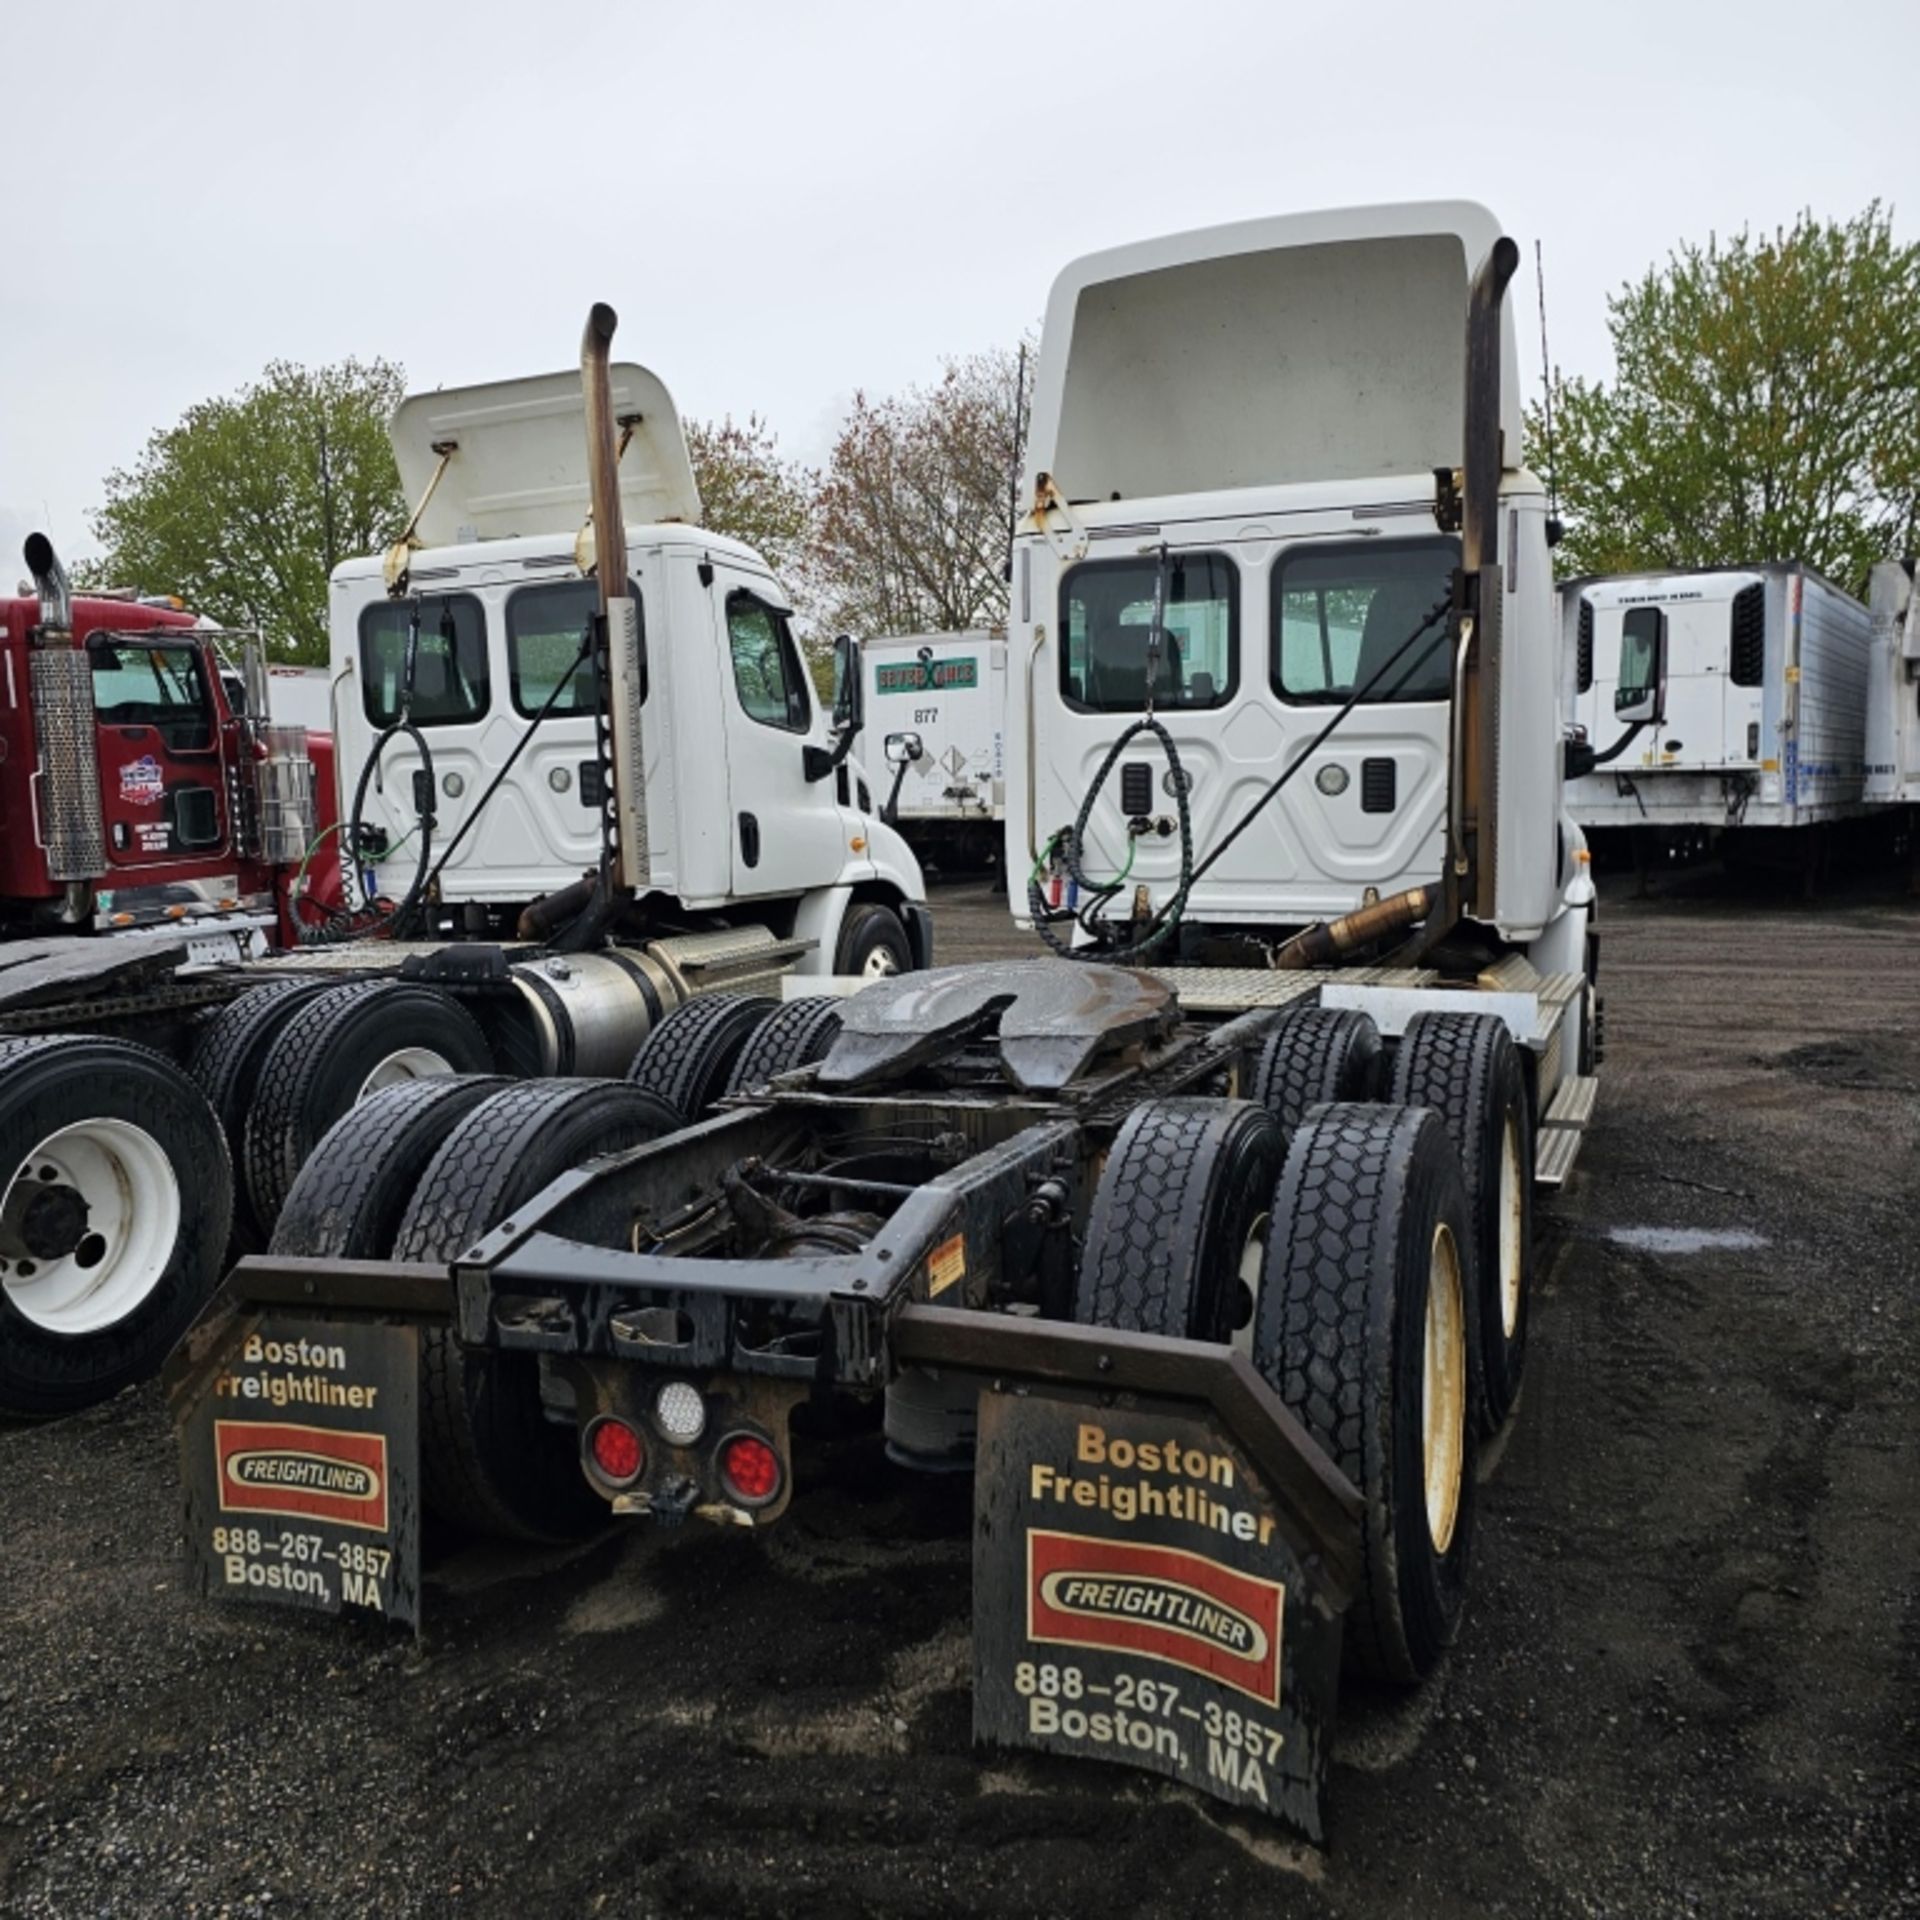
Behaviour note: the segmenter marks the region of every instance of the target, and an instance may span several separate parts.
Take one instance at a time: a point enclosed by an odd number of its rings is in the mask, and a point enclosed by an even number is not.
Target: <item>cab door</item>
[[[85,640],[92,681],[103,818],[110,866],[116,870],[219,861],[231,850],[225,745],[202,648],[188,641],[168,639],[156,633],[93,633]]]
[[[721,702],[728,768],[732,887],[736,895],[795,894],[837,882],[860,853],[850,842],[864,838],[857,817],[839,808],[833,779],[807,779],[807,749],[828,747],[826,716],[821,714],[786,610],[770,578],[715,564],[713,589],[721,642]]]

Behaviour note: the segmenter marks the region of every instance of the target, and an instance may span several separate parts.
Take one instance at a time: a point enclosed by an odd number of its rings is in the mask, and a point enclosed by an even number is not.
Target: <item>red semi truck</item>
[[[315,801],[330,807],[333,790],[330,740],[272,724],[263,659],[256,646],[237,675],[222,643],[237,640],[170,606],[72,594],[49,542],[34,535],[27,556],[41,590],[35,596],[0,599],[0,642],[6,699],[0,710],[0,936],[107,933],[184,921],[290,944],[295,936],[292,891],[316,831]],[[331,895],[334,881],[308,872],[304,878]]]
[[[25,554],[37,591],[0,599],[0,1416],[57,1413],[89,1402],[150,1371],[199,1303],[227,1248],[232,1212],[226,1139],[246,1097],[247,1056],[220,1025],[237,959],[296,942],[298,894],[338,895],[337,855],[324,827],[334,808],[330,739],[273,724],[264,654],[256,638],[213,629],[172,605],[74,594],[48,540],[32,535]]]

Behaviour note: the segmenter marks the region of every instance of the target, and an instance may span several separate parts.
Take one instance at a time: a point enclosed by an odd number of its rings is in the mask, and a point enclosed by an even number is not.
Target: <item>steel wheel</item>
[[[363,1080],[356,1097],[356,1103],[388,1087],[425,1079],[451,1076],[456,1070],[444,1055],[427,1047],[404,1047],[390,1053],[376,1063]]]
[[[1526,1223],[1519,1116],[1509,1111],[1503,1128],[1499,1180],[1498,1290],[1504,1338],[1512,1341],[1519,1327],[1525,1274]]]
[[[860,978],[871,980],[896,976],[900,971],[895,955],[885,946],[876,946],[867,956],[860,970]]]
[[[1467,1392],[1465,1309],[1459,1250],[1449,1227],[1443,1222],[1435,1225],[1431,1246],[1425,1317],[1422,1407],[1422,1458],[1427,1526],[1435,1550],[1444,1555],[1451,1542],[1458,1513],[1464,1463]]]
[[[7,1255],[0,1263],[0,1278],[11,1304],[34,1326],[61,1336],[85,1335],[113,1325],[141,1307],[165,1276],[173,1258],[182,1218],[181,1190],[164,1147],[151,1134],[128,1121],[102,1116],[65,1126],[41,1141],[18,1167],[0,1204]]]
[[[1245,1321],[1234,1328],[1230,1342],[1232,1349],[1251,1359],[1259,1304],[1261,1274],[1271,1228],[1271,1213],[1262,1210],[1249,1228],[1238,1265],[1238,1275],[1244,1296]]]

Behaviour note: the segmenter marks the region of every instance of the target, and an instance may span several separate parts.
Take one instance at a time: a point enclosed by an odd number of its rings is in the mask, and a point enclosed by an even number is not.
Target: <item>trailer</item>
[[[868,707],[892,778],[884,812],[928,866],[951,869],[983,867],[1000,857],[1004,811],[1006,638],[1003,628],[960,633],[898,636],[870,640],[864,648]]]
[[[795,1424],[866,1402],[903,1467],[975,1474],[974,1710],[978,1738],[1151,1768],[1320,1835],[1341,1668],[1417,1683],[1461,1628],[1474,1534],[1476,1444],[1514,1411],[1531,1313],[1533,1188],[1563,1178],[1597,1091],[1596,936],[1579,831],[1564,818],[1544,489],[1501,455],[1521,442],[1505,292],[1519,254],[1483,208],[1449,202],[1289,217],[1149,242],[1070,266],[1048,305],[1015,575],[1009,849],[1035,876],[1024,909],[1060,951],[1022,964],[951,968],[786,1000],[723,1059],[721,1000],[672,1012],[647,1040],[639,1081],[386,1091],[351,1112],[303,1165],[267,1255],[242,1260],[170,1366],[194,1584],[220,1598],[419,1621],[421,1513],[523,1541],[578,1537],[615,1519],[765,1532],[797,1498]]]
[[[1912,561],[1876,564],[1871,575],[1872,654],[1868,703],[1866,799],[1873,808],[1890,810],[1905,831],[1910,857],[1915,857],[1914,810],[1920,806],[1920,614],[1914,590]]]
[[[1665,689],[1665,719],[1657,729],[1638,731],[1617,758],[1603,758],[1568,786],[1568,805],[1589,835],[1634,834],[1642,843],[1820,829],[1865,812],[1872,617],[1861,603],[1799,562],[1740,568],[1660,571],[1574,579],[1560,587],[1562,666],[1566,723],[1597,751],[1618,732],[1614,708],[1624,677],[1657,655]]]
[[[606,367],[606,486],[591,504],[580,373],[436,391],[403,401],[390,431],[417,510],[393,552],[343,562],[330,582],[333,825],[258,802],[275,830],[286,951],[259,958],[218,942],[194,900],[164,903],[156,929],[136,942],[36,942],[0,964],[0,1416],[70,1412],[152,1372],[212,1292],[230,1255],[265,1247],[305,1159],[355,1104],[391,1086],[486,1083],[627,1073],[662,1017],[688,1000],[721,998],[709,1042],[738,1050],[787,971],[883,978],[928,963],[932,939],[918,864],[884,820],[853,750],[862,722],[858,646],[840,648],[842,696],[829,713],[813,697],[780,583],[752,548],[707,531],[672,396],[649,371]],[[94,747],[111,790],[81,821],[94,841],[49,854],[49,911],[132,913],[150,821],[188,838],[201,872],[227,872],[243,794],[187,695],[250,727],[273,695],[256,648],[242,710],[230,714],[208,636],[183,615],[114,604],[112,618],[145,629],[123,676],[143,681],[123,712],[103,634],[82,635],[91,656],[37,645],[33,681],[61,666],[73,724],[42,755]],[[25,752],[0,758],[0,793],[20,823],[44,795],[90,794],[86,781],[55,781]],[[641,1069],[662,1099],[685,1091],[657,1049]],[[594,532],[626,562],[600,580]],[[268,732],[261,773],[283,769]]]

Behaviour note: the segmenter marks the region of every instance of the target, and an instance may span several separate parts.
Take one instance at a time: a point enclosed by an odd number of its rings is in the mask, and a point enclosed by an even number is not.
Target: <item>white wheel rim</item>
[[[1435,1227],[1431,1250],[1425,1318],[1422,1408],[1422,1459],[1427,1525],[1436,1553],[1446,1554],[1455,1531],[1464,1466],[1466,1394],[1465,1318],[1458,1247],[1449,1228],[1442,1222]]]
[[[12,1305],[34,1326],[57,1335],[80,1336],[117,1324],[142,1305],[167,1273],[178,1241],[182,1214],[179,1184],[165,1149],[153,1136],[129,1122],[103,1117],[75,1123],[45,1138],[15,1170],[3,1198],[10,1201],[21,1184],[71,1187],[86,1205],[85,1228],[73,1251],[52,1259],[8,1258],[0,1261],[0,1281]]]
[[[1259,1308],[1260,1282],[1271,1226],[1270,1214],[1262,1211],[1251,1225],[1238,1263],[1237,1279],[1246,1289],[1249,1306],[1246,1323],[1234,1330],[1230,1343],[1231,1349],[1251,1359]]]
[[[1518,1330],[1523,1282],[1523,1201],[1518,1116],[1509,1112],[1503,1132],[1499,1195],[1500,1219],[1499,1252],[1500,1307],[1505,1339],[1512,1340]]]
[[[884,946],[876,946],[867,956],[861,970],[861,977],[869,980],[894,976],[899,972],[897,961],[891,950]]]
[[[356,1103],[385,1088],[421,1079],[450,1076],[454,1071],[452,1064],[441,1054],[428,1048],[409,1047],[399,1049],[383,1057],[367,1075],[356,1097]]]

